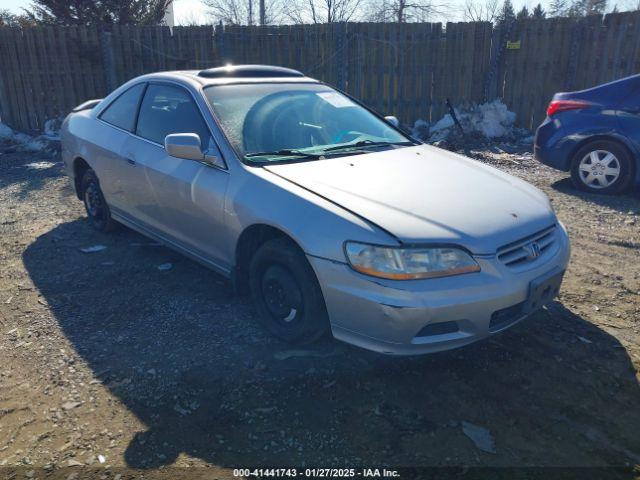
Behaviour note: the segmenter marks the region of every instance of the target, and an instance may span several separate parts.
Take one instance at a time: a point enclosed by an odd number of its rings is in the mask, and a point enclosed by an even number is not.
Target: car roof
[[[640,91],[640,74],[638,74],[627,77],[586,89],[572,92],[561,92],[555,95],[554,99],[577,99],[591,101],[608,105],[616,104],[631,95]]]

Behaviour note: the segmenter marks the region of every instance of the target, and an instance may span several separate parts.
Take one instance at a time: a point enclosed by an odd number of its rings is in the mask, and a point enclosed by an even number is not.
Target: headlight
[[[364,274],[387,279],[400,280],[434,278],[455,275],[480,271],[480,267],[472,257],[463,250],[452,247],[433,247],[407,248],[387,247],[364,244],[348,241],[345,245],[345,252],[349,263],[353,269]]]

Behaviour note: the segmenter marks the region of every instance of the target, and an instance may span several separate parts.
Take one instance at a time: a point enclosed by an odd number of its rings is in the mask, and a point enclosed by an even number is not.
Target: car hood
[[[498,247],[517,240],[550,226],[557,222],[546,195],[528,183],[474,160],[431,146],[421,145],[365,154],[298,163],[265,166],[265,169],[329,200],[383,228],[404,244],[437,243],[452,243],[464,246],[476,254],[494,254]]]

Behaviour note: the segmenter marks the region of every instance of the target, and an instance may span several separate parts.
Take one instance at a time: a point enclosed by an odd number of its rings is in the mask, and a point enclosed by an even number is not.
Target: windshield
[[[256,163],[311,160],[330,155],[358,154],[378,149],[397,148],[403,145],[413,145],[412,141],[385,122],[337,91],[321,84],[244,84],[212,86],[205,89],[205,93],[227,137],[243,160],[248,163]]]

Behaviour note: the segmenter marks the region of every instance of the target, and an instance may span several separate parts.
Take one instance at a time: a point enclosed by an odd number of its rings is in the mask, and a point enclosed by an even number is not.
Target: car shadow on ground
[[[47,151],[41,152],[13,152],[0,154],[0,168],[3,172],[0,176],[0,190],[15,184],[19,186],[17,197],[21,199],[26,198],[29,194],[40,190],[46,182],[59,177],[63,174],[63,169],[62,164],[59,160],[59,155],[53,152]]]
[[[580,190],[574,186],[570,178],[563,178],[553,183],[551,187],[559,192],[579,198],[584,201],[596,204],[600,206],[607,207],[623,213],[627,213],[631,211],[636,214],[640,213],[640,189],[636,188],[624,193],[620,195],[609,195],[586,192]]]
[[[83,219],[62,224],[38,238],[23,254],[24,265],[71,343],[102,384],[148,427],[134,435],[126,449],[125,460],[130,467],[149,468],[172,464],[181,452],[220,466],[281,465],[503,465],[580,465],[625,464],[640,450],[639,390],[632,363],[617,339],[557,303],[501,335],[462,349],[424,357],[396,358],[381,356],[327,340],[318,346],[294,349],[274,340],[256,326],[247,298],[235,297],[228,284],[214,273],[126,229],[108,237],[93,231]],[[495,440],[495,454],[480,450],[464,432],[464,421],[483,428]],[[104,244],[108,249],[92,254],[80,253],[77,245]],[[172,263],[172,269],[161,271],[157,265]]]

